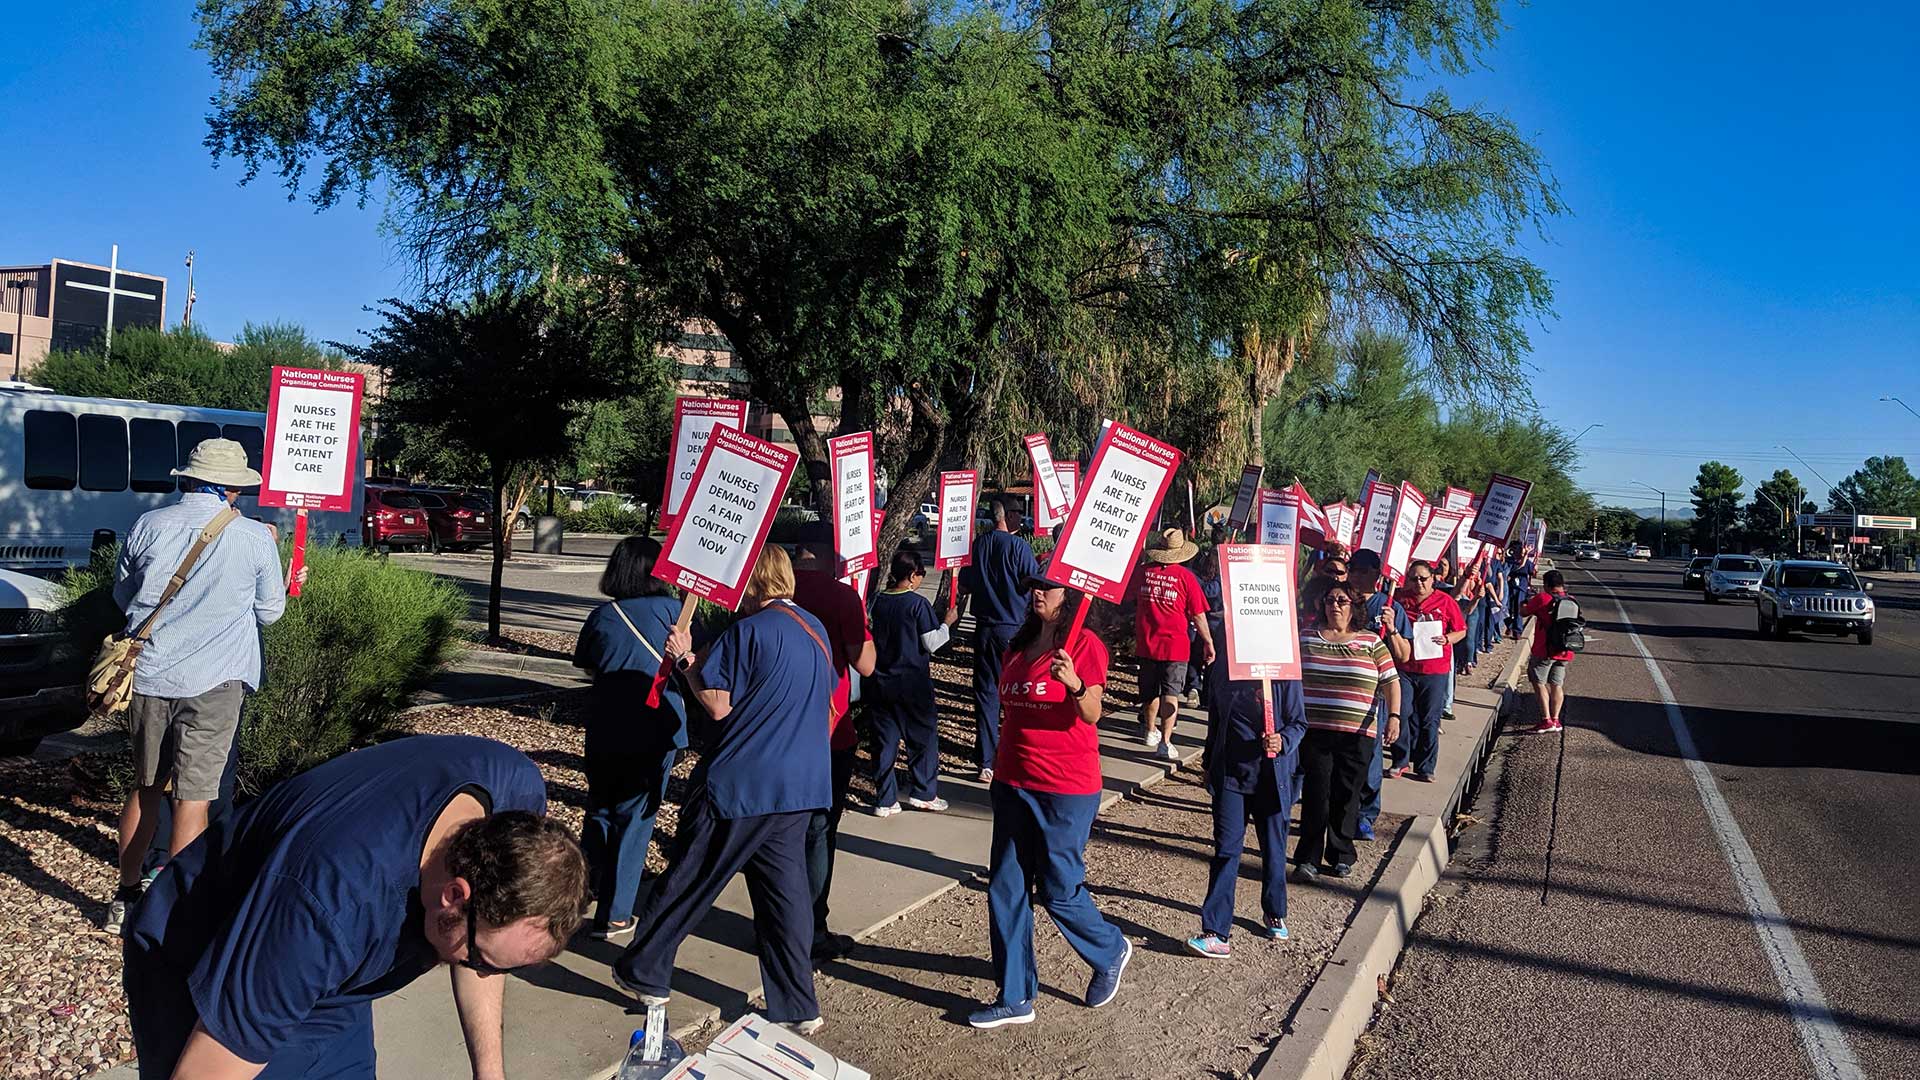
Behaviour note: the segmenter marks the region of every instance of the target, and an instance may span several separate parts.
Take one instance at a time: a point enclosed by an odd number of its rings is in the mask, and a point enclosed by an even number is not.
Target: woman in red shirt
[[[1000,674],[1001,728],[990,792],[994,818],[990,855],[989,903],[992,956],[999,987],[998,1000],[968,1017],[972,1027],[987,1028],[1032,1022],[1038,986],[1034,959],[1032,902],[1039,900],[1065,938],[1094,971],[1084,1002],[1094,1009],[1112,1000],[1133,948],[1126,938],[1100,915],[1085,886],[1084,853],[1102,789],[1097,727],[1109,662],[1107,647],[1090,629],[1064,639],[1085,596],[1036,576],[1022,583],[1030,591],[1029,616],[1010,641]]]

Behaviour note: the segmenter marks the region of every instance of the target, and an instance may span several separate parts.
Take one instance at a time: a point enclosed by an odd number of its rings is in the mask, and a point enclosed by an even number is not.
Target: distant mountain
[[[1669,523],[1677,521],[1690,521],[1695,516],[1691,505],[1685,505],[1676,507],[1671,505],[1666,510],[1666,518]],[[1644,519],[1658,521],[1661,516],[1661,509],[1657,506],[1642,508],[1632,508],[1632,512]]]

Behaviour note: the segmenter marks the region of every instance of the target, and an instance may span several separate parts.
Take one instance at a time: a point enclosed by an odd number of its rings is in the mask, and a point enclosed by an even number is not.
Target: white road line
[[[1685,717],[1658,663],[1638,634],[1618,595],[1589,571],[1588,576],[1613,599],[1628,636],[1640,654],[1663,703],[1673,735],[1761,943],[1786,1000],[1815,1075],[1823,1080],[1864,1080],[1865,1075],[1847,1037],[1835,1019],[1826,998],[1779,905],[1748,842],[1708,767],[1702,762]]]

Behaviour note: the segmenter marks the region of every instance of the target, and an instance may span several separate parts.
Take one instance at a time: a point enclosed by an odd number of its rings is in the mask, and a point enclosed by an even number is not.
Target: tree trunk
[[[501,638],[501,605],[503,574],[508,542],[505,538],[510,530],[510,521],[508,528],[496,527],[494,531],[493,554],[487,608],[487,631],[489,642],[498,642]],[[489,465],[493,504],[497,507],[503,505],[506,482],[506,468],[496,459],[489,459]]]
[[[801,456],[801,467],[807,470],[808,480],[817,508],[826,514],[831,506],[832,486],[826,438],[819,430],[807,403],[802,399],[799,403],[787,402],[776,408],[787,422]]]
[[[909,449],[898,470],[889,470],[895,479],[890,488],[888,511],[876,543],[880,566],[886,567],[909,527],[921,499],[930,491],[945,449],[948,422],[938,405],[920,386],[913,386],[907,392],[911,410]]]

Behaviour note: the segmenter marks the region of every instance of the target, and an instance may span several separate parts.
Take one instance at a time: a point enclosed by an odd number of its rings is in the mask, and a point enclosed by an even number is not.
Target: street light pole
[[[1572,444],[1576,444],[1590,431],[1597,427],[1605,426],[1604,423],[1600,423],[1596,422],[1588,425],[1572,440]]]
[[[1783,531],[1790,526],[1790,520],[1787,515],[1787,510],[1765,493],[1763,489],[1756,485],[1755,494],[1764,499],[1782,514],[1782,525]]]
[[[1648,489],[1660,495],[1661,501],[1661,513],[1660,554],[1663,559],[1666,555],[1666,492],[1651,485],[1635,480],[1629,482]]]
[[[1920,419],[1920,412],[1917,412],[1910,406],[1898,397],[1892,396],[1883,396],[1878,399],[1883,402],[1890,401],[1898,404],[1917,419]]]

